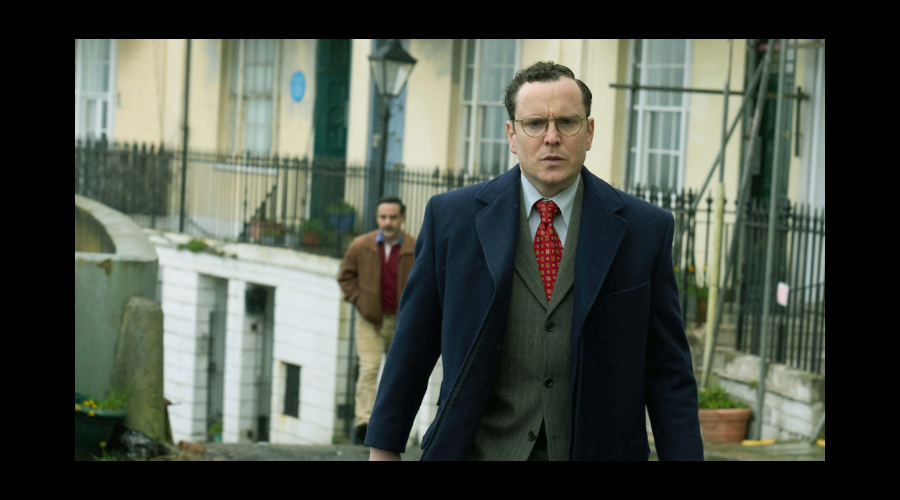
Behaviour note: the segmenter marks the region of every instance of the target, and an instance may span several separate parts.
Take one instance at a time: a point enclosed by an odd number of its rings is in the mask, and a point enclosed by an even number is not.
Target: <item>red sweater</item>
[[[381,293],[382,309],[385,314],[396,314],[398,307],[397,289],[398,281],[398,261],[400,250],[400,245],[393,246],[389,258],[385,261],[385,248],[383,243],[379,243],[379,247],[382,266],[381,277]]]

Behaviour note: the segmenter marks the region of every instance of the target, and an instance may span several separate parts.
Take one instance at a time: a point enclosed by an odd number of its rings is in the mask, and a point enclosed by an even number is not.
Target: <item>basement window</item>
[[[286,378],[284,402],[284,415],[299,419],[301,367],[299,366],[286,363]]]

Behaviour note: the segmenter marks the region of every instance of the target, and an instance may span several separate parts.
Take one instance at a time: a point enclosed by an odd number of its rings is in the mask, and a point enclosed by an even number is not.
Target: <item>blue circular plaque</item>
[[[294,101],[299,102],[301,101],[304,95],[306,85],[305,78],[302,72],[298,71],[292,75],[290,88],[292,97]]]

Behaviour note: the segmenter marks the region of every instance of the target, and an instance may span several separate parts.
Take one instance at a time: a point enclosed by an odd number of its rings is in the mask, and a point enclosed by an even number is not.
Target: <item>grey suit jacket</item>
[[[533,246],[534,238],[525,215],[527,207],[521,202],[510,310],[497,372],[473,445],[469,460],[504,461],[521,461],[531,458],[565,461],[568,455],[569,387],[569,357],[575,262],[583,196],[583,183],[579,183],[559,270],[550,303],[547,301]],[[543,424],[546,435],[546,445],[537,441]]]

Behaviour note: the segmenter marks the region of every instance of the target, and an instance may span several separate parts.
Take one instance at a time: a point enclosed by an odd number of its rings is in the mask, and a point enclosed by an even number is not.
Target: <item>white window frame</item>
[[[502,143],[506,149],[507,161],[507,170],[517,165],[517,157],[509,151],[505,131],[500,139],[485,139],[481,125],[484,117],[485,106],[500,106],[504,117],[508,115],[501,96],[499,101],[481,101],[479,94],[479,81],[481,69],[483,39],[475,39],[474,61],[471,67],[473,76],[472,100],[466,99],[465,90],[466,74],[470,67],[467,60],[468,47],[469,39],[463,39],[461,56],[460,112],[460,118],[465,117],[467,109],[471,109],[468,124],[463,119],[459,120],[458,143],[458,157],[463,159],[467,157],[468,161],[462,160],[464,172],[470,175],[480,175],[479,166],[481,151],[481,145],[485,143],[498,144]],[[512,64],[514,75],[521,65],[522,39],[514,39],[515,52]],[[466,132],[467,125],[469,130],[468,138]]]
[[[638,103],[633,103],[629,92],[626,119],[626,131],[630,131],[633,111],[637,111],[637,124],[631,147],[624,156],[625,179],[629,177],[628,168],[632,153],[634,157],[633,170],[630,174],[632,184],[625,189],[633,189],[638,185],[648,189],[650,182],[648,178],[649,153],[668,153],[678,160],[678,168],[670,170],[669,186],[680,192],[683,188],[685,175],[688,116],[690,107],[690,93],[682,93],[681,106],[671,106],[649,105],[647,101],[650,91],[638,91]],[[647,125],[651,112],[679,113],[680,135],[676,150],[649,149],[646,145],[649,140],[650,129]],[[686,39],[684,64],[682,66],[684,73],[682,85],[674,84],[670,86],[681,86],[687,88],[691,86],[693,39]],[[649,47],[648,40],[643,38],[640,69],[640,85],[648,85],[648,67]],[[630,39],[629,46],[628,84],[633,83],[635,64],[634,58],[635,46],[635,39]]]
[[[108,90],[104,92],[82,90],[82,77],[84,68],[82,39],[76,39],[75,48],[75,140],[84,139],[98,140],[101,135],[105,134],[108,141],[113,140],[115,110],[116,104],[116,85],[117,51],[118,39],[110,39]],[[99,126],[103,119],[102,106],[97,106],[96,110],[99,136],[90,138],[84,137],[83,124],[84,120],[83,111],[83,99],[91,98],[107,104],[106,120],[107,126],[104,128]]]
[[[223,73],[225,106],[223,108],[225,126],[221,139],[225,153],[235,156],[245,153],[245,140],[244,133],[246,117],[246,109],[245,102],[248,96],[244,96],[246,39],[231,39],[226,42],[228,45],[223,58],[227,70]],[[279,84],[282,66],[282,39],[276,39],[273,69],[273,79],[271,93],[272,108],[271,113],[270,142],[270,149],[264,154],[271,155],[278,150],[279,94]],[[233,50],[238,50],[237,85],[237,90],[232,94],[231,83],[232,73],[235,69],[232,62]],[[230,107],[232,99],[236,108],[234,116],[230,114]]]

